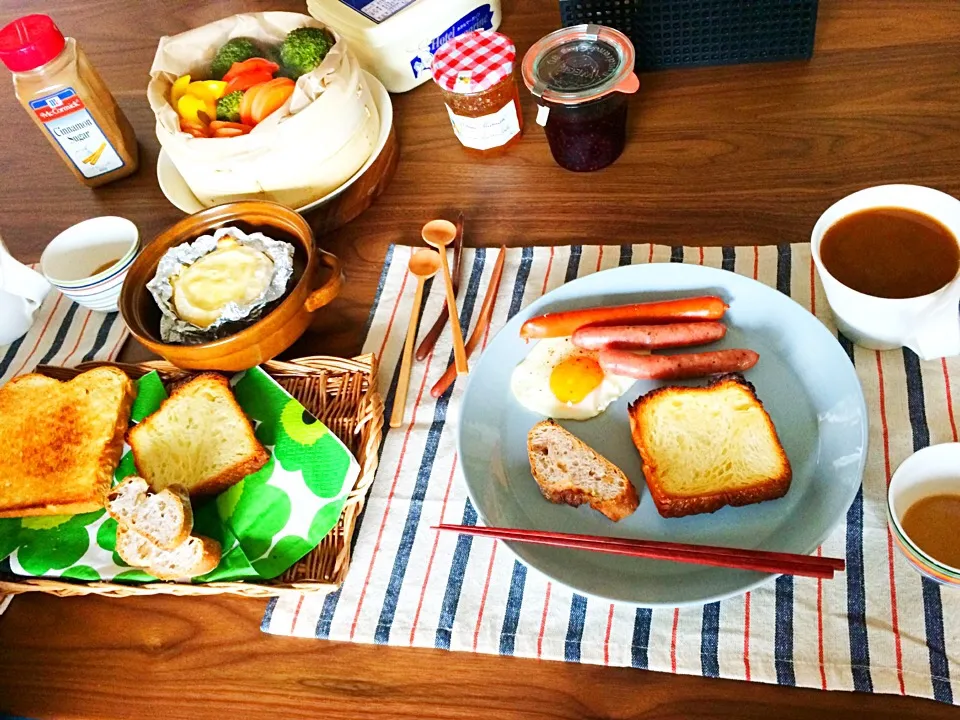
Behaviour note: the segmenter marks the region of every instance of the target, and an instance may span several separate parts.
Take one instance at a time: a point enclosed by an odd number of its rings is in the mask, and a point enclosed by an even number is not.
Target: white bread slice
[[[633,485],[620,469],[566,430],[551,418],[535,425],[528,434],[528,452],[532,473],[546,499],[557,504],[566,504],[576,507],[584,503],[616,522],[633,513],[639,505],[639,498]]]
[[[713,512],[726,505],[740,506],[782,497],[790,487],[792,471],[773,424],[755,393],[754,387],[739,374],[730,374],[718,378],[707,387],[664,387],[641,396],[629,409],[633,440],[641,456],[646,481],[661,517],[673,517]]]
[[[158,547],[144,536],[121,525],[117,528],[116,549],[121,558],[130,566],[140,568],[161,580],[172,580],[192,578],[212,571],[219,563],[221,556],[221,547],[217,541],[201,536],[191,536],[173,550],[165,550]]]
[[[269,460],[269,455],[255,436],[251,425],[236,401],[225,376],[215,373],[201,373],[177,388],[157,411],[128,431],[127,440],[132,449],[137,469],[155,492],[172,485],[182,485],[193,497],[220,493],[262,467]]]
[[[107,498],[106,512],[121,525],[140,534],[162,549],[173,550],[187,540],[193,528],[193,514],[189,497],[185,489],[178,485],[169,486],[157,494],[150,493],[146,480],[137,476],[131,476],[112,489]]]
[[[71,515],[95,511],[102,508],[123,448],[123,441],[135,392],[134,384],[124,372],[114,367],[99,367],[80,374],[65,383],[36,373],[14,378],[0,389],[0,518],[49,515]]]

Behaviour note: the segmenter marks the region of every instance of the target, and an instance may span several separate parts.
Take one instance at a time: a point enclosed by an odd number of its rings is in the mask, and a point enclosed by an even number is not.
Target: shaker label
[[[515,101],[511,101],[496,113],[480,117],[468,117],[457,115],[447,106],[448,113],[455,133],[462,144],[467,147],[479,150],[487,150],[505,145],[512,138],[520,132],[520,128]]]
[[[30,101],[29,105],[44,126],[67,156],[85,178],[94,178],[123,167],[124,163],[101,129],[86,108],[82,100],[71,87],[59,92]]]

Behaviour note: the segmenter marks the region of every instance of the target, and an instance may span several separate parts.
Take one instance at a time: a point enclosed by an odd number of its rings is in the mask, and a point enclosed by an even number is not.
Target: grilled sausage
[[[756,352],[746,349],[732,349],[697,353],[674,355],[638,355],[628,351],[618,350],[603,350],[599,356],[599,363],[605,372],[639,379],[673,380],[702,377],[730,372],[743,372],[753,367],[759,361],[759,356]]]

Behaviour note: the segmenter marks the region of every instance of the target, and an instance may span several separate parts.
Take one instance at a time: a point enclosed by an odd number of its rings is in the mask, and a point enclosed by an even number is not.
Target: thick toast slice
[[[112,477],[121,455],[135,389],[128,376],[117,368],[101,367],[83,373],[65,383],[39,374],[29,374],[12,380],[0,389],[0,456],[4,470],[0,475],[0,517],[47,515],[72,515],[101,509],[112,483]]]
[[[641,456],[646,482],[661,517],[674,517],[713,512],[727,505],[740,506],[780,498],[789,490],[792,477],[791,467],[772,422],[756,395],[754,387],[738,373],[719,377],[707,387],[664,387],[645,394],[629,407],[632,436]]]
[[[577,507],[585,503],[615,522],[633,513],[639,505],[639,498],[633,485],[620,469],[551,419],[536,424],[528,434],[528,452],[532,473],[544,497],[551,502]]]
[[[270,456],[255,436],[251,424],[236,401],[226,377],[216,373],[202,373],[177,388],[157,411],[128,431],[127,440],[131,447],[138,472],[156,493],[171,485],[179,485],[185,488],[191,497],[216,494],[228,488],[265,465]]]

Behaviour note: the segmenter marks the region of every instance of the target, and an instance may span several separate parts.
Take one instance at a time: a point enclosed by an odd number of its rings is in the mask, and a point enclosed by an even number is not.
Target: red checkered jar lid
[[[470,32],[454,38],[443,45],[433,57],[432,70],[434,81],[443,89],[450,92],[466,94],[479,93],[494,87],[512,73],[516,56],[515,44],[506,36],[491,29]]]

